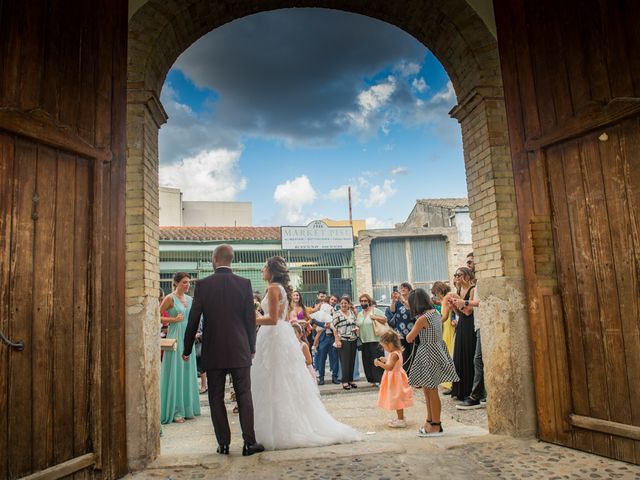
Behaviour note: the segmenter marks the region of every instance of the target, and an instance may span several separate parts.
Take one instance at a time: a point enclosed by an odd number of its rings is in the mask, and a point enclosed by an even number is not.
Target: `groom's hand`
[[[185,361],[188,361],[189,360],[189,356],[187,355],[182,355],[182,359]]]

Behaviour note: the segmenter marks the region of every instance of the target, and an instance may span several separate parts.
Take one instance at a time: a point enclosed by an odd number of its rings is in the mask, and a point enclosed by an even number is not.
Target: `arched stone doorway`
[[[295,6],[332,8],[370,16],[392,24],[408,32],[431,50],[447,70],[457,95],[458,104],[450,114],[461,123],[467,183],[473,227],[473,245],[477,263],[478,287],[483,303],[481,313],[487,389],[492,399],[488,413],[491,432],[530,436],[535,430],[535,413],[529,337],[513,176],[497,44],[495,37],[474,8],[490,6],[490,2],[468,2],[461,0],[445,2],[362,2],[354,0],[309,0],[298,2],[286,0],[226,2],[201,0],[141,0],[130,5],[128,60],[126,228],[127,242],[126,301],[127,454],[131,468],[142,466],[157,455],[159,449],[158,348],[157,321],[158,263],[158,129],[167,120],[159,96],[166,74],[179,55],[202,35],[227,22],[258,12]]]

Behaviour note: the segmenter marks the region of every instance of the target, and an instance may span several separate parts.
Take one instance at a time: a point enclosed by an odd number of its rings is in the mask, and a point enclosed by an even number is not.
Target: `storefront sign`
[[[281,227],[282,248],[286,250],[344,249],[352,249],[354,248],[352,227],[330,227],[320,220],[312,222],[306,226],[285,226]]]

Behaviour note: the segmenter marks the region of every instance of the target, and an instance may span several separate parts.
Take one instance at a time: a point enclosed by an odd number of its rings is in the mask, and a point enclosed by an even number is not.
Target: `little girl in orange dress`
[[[414,402],[412,388],[409,386],[407,374],[403,368],[403,362],[402,347],[399,335],[394,331],[387,331],[380,338],[380,344],[388,354],[388,358],[381,357],[374,361],[374,365],[383,368],[385,371],[381,380],[378,401],[378,406],[384,409],[391,410],[395,410],[397,414],[397,418],[388,422],[388,426],[394,428],[406,428],[406,422],[404,416],[404,409],[412,406]]]

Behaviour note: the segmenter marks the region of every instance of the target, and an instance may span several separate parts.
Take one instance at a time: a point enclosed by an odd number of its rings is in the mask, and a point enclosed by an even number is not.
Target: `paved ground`
[[[419,479],[442,478],[497,479],[520,478],[543,479],[596,479],[601,478],[640,479],[639,467],[532,440],[519,440],[487,434],[485,409],[466,412],[457,411],[448,396],[443,398],[443,423],[446,433],[444,437],[428,439],[418,438],[415,433],[425,414],[423,399],[418,392],[419,402],[406,413],[409,425],[405,430],[389,429],[384,424],[392,415],[375,407],[377,392],[361,383],[361,388],[345,393],[339,386],[327,385],[321,388],[325,405],[338,419],[355,427],[364,434],[364,440],[356,444],[263,453],[246,458],[241,456],[241,444],[236,416],[231,413],[232,404],[228,404],[235,442],[230,456],[221,456],[214,453],[216,443],[211,426],[208,406],[203,396],[203,415],[184,424],[165,425],[162,443],[162,455],[148,469],[128,476],[128,480],[151,479],[201,479],[206,478],[227,479],[334,479],[338,480],[373,479],[377,480],[415,478]]]

